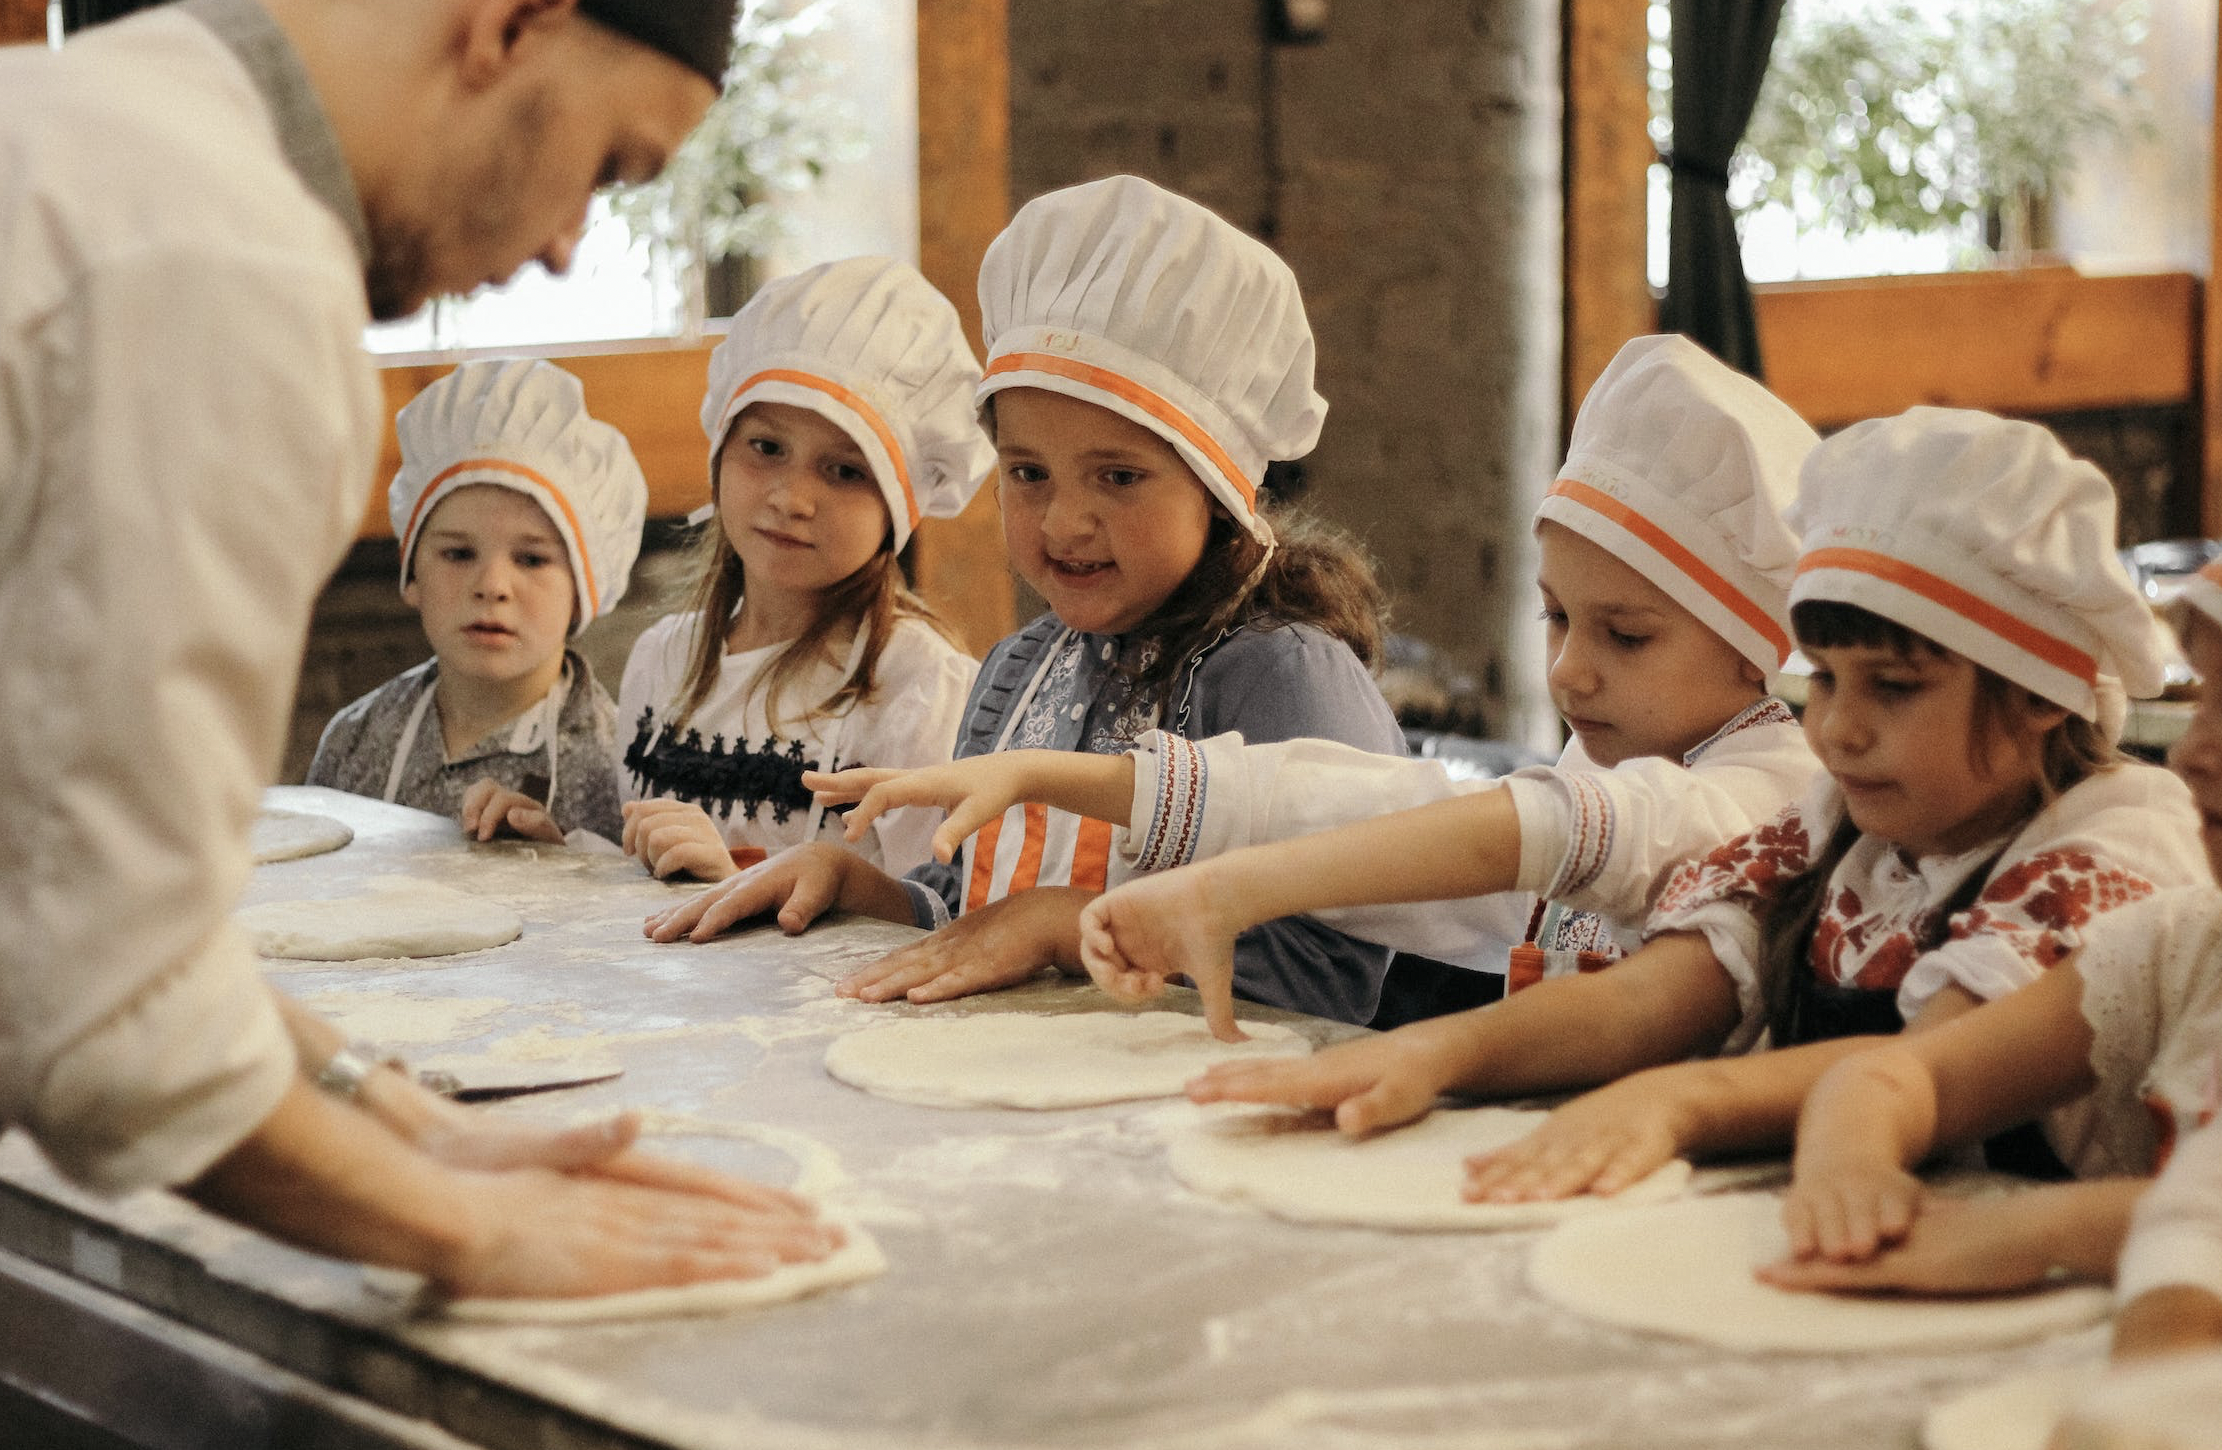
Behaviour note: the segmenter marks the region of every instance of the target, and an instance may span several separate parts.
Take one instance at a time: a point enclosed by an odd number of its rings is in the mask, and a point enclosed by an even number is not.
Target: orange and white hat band
[[[754,391],[778,392],[784,389],[765,385],[784,385],[820,394],[834,402],[864,426],[884,454],[887,469],[893,478],[878,480],[884,492],[890,481],[895,485],[889,499],[891,506],[900,498],[904,538],[917,527],[922,515],[900,441],[872,404],[857,392],[823,376],[791,368],[770,368],[749,375],[731,391],[722,411],[728,428],[745,398]],[[723,432],[716,443],[722,447]]]
[[[1072,357],[1037,351],[1013,351],[990,360],[984,378],[1029,373],[1070,381],[1121,402],[1145,416],[1149,427],[1201,458],[1235,496],[1227,501],[1247,524],[1256,513],[1256,485],[1215,437],[1189,414],[1157,392],[1118,372]]]
[[[582,542],[584,535],[577,515],[564,492],[542,473],[510,460],[488,457],[462,460],[436,474],[423,490],[410,514],[400,540],[404,573],[413,554],[418,532],[438,502],[457,489],[479,483],[516,487],[500,478],[488,479],[477,475],[496,474],[534,485],[517,489],[554,506],[555,520],[563,530],[582,597],[581,620],[593,620],[600,613],[600,597],[592,566]]]
[[[1703,592],[1705,596],[1774,651],[1777,668],[1790,657],[1792,643],[1782,621],[1666,528],[1619,498],[1591,484],[1563,478],[1554,483],[1546,497],[1561,499],[1594,513],[1627,533]]]
[[[2099,672],[2097,659],[2091,652],[1937,575],[1889,554],[1855,547],[1834,546],[1811,549],[1800,556],[1796,568],[1800,577],[1819,571],[1839,571],[1866,576],[1896,587],[1968,623],[2012,648],[2087,687],[2095,687]]]

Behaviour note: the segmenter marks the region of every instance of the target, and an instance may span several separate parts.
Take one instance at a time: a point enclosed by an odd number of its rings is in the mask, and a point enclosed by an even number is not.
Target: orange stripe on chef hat
[[[580,618],[592,621],[599,613],[599,595],[590,559],[584,546],[584,534],[576,514],[562,490],[540,472],[499,457],[462,460],[441,471],[430,481],[413,509],[402,538],[403,559],[411,558],[417,533],[432,503],[441,496],[442,483],[465,471],[503,473],[521,478],[542,488],[560,510],[570,533],[570,547],[585,585],[588,598]]]

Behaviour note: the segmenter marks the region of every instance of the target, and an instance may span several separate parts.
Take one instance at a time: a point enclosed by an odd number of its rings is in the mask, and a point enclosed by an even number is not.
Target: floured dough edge
[[[250,847],[253,863],[259,865],[294,860],[338,850],[352,843],[355,832],[347,823],[325,815],[267,807],[259,813],[250,829]]]
[[[875,1238],[854,1222],[832,1219],[845,1235],[844,1246],[822,1260],[785,1265],[758,1278],[717,1281],[596,1296],[552,1298],[470,1298],[434,1302],[438,1317],[457,1322],[558,1324],[708,1315],[779,1304],[884,1274],[888,1263]]]
[[[2019,1373],[1985,1383],[1931,1409],[1921,1425],[1922,1450],[2046,1450],[2070,1403],[2103,1376],[2106,1361],[2096,1359]]]

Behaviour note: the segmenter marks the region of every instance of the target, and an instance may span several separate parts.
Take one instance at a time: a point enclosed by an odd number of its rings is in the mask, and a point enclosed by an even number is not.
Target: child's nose
[[[1073,540],[1087,536],[1094,529],[1094,516],[1084,497],[1071,490],[1055,490],[1043,510],[1042,532],[1053,540]]]
[[[1548,680],[1551,686],[1563,692],[1586,693],[1597,688],[1598,677],[1587,652],[1580,647],[1575,634],[1569,630],[1551,661],[1548,672]]]

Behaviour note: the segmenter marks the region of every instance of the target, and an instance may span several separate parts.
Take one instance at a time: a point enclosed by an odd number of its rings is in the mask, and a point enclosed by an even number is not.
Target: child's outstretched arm
[[[646,917],[643,933],[661,944],[686,939],[701,943],[750,918],[773,911],[783,932],[797,935],[826,910],[837,909],[909,925],[914,921],[909,895],[901,884],[846,848],[813,841],[794,846],[673,907]]]
[[[1215,1034],[1232,1039],[1232,945],[1239,932],[1268,921],[1334,907],[1443,899],[1502,889],[1518,870],[1518,818],[1505,791],[1464,796],[1270,845],[1250,847],[1117,888],[1091,905],[1082,921],[1083,960],[1098,984],[1126,1001],[1154,997],[1172,976],[1186,975],[1201,994]]]
[[[1903,1236],[1862,1261],[1790,1258],[1759,1270],[1763,1280],[1788,1290],[1965,1294],[2015,1292],[2063,1279],[2103,1282],[2112,1277],[2135,1203],[2149,1185],[2145,1179],[2108,1178],[1961,1197],[1930,1196]]]
[[[1808,1095],[1798,1121],[1794,1181],[1784,1209],[1795,1259],[1863,1260],[1905,1237],[1922,1207],[1921,1188],[1910,1171],[1939,1146],[1968,1142],[2018,1124],[2095,1086],[2089,1063],[2091,1032],[2080,1010],[2082,982],[2072,963],[2062,963],[2028,986],[1937,1025],[1850,1055],[1824,1073]]]
[[[1015,750],[1001,751],[934,766],[908,770],[861,768],[828,773],[807,770],[801,779],[823,805],[853,805],[846,815],[846,840],[859,841],[874,820],[889,810],[911,807],[941,807],[949,817],[932,837],[935,860],[951,861],[962,842],[1016,804],[1037,802],[1120,826],[1128,825],[1135,763],[1128,755],[1093,755],[1074,751]]]
[[[1496,1005],[1421,1022],[1333,1047],[1307,1058],[1227,1064],[1191,1082],[1187,1094],[1196,1102],[1245,1101],[1333,1109],[1339,1129],[1358,1136],[1416,1119],[1431,1109],[1439,1095],[1510,1096],[1594,1085],[1649,1066],[1716,1049],[1738,1019],[1735,989],[1700,936],[1662,936],[1608,971],[1546,980]]]
[[[502,830],[529,840],[562,845],[565,835],[543,803],[526,794],[507,788],[490,777],[482,777],[465,792],[458,817],[467,836],[479,841],[490,841]]]

